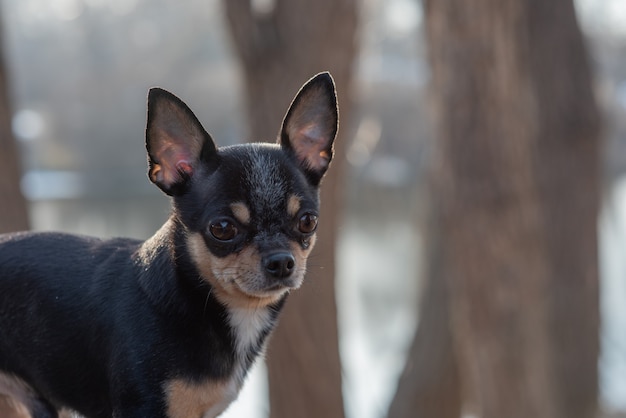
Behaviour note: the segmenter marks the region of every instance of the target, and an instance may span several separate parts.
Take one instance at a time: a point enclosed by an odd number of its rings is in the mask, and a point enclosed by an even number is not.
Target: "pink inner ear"
[[[306,136],[300,139],[299,147],[296,151],[296,155],[301,161],[305,161],[310,168],[317,170],[326,169],[329,164],[330,157],[328,151],[320,146],[325,143],[324,138],[317,138]]]
[[[182,179],[181,172],[191,176],[193,173],[193,167],[191,163],[192,159],[190,152],[183,149],[175,143],[168,141],[167,145],[160,148],[155,152],[154,160],[159,162],[154,165],[151,172],[151,178],[153,182],[161,183],[163,186],[170,187]]]
[[[330,157],[328,151],[326,150],[329,139],[317,123],[309,123],[297,131],[295,137],[298,144],[296,151],[298,158],[303,161],[306,161],[309,166],[314,169],[326,169],[329,163]]]
[[[180,160],[176,165],[177,171],[186,173],[187,175],[191,176],[193,172],[193,169],[189,161],[184,160]]]

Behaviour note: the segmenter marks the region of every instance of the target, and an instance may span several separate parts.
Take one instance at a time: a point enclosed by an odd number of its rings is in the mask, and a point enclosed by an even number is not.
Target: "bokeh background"
[[[427,30],[428,19],[441,19],[434,5],[413,0],[308,1],[264,0],[237,1],[197,0],[1,0],[3,72],[10,115],[0,151],[6,159],[0,173],[14,161],[20,166],[19,176],[13,179],[27,202],[28,225],[3,207],[19,198],[0,183],[0,214],[5,220],[4,229],[58,230],[104,237],[123,236],[147,238],[168,218],[169,201],[147,180],[144,140],[146,91],[152,86],[162,86],[185,100],[220,146],[252,140],[273,140],[286,107],[299,85],[317,72],[330,69],[337,80],[341,114],[340,161],[324,187],[330,227],[319,244],[325,248],[312,261],[311,278],[300,297],[293,302],[268,352],[268,365],[261,361],[249,378],[241,397],[223,416],[260,418],[269,416],[378,418],[383,417],[518,417],[514,401],[510,413],[493,413],[481,391],[494,387],[519,393],[531,405],[535,398],[516,385],[490,382],[481,362],[472,360],[481,343],[452,344],[461,365],[455,379],[461,382],[428,393],[435,412],[425,413],[398,397],[424,399],[424,384],[403,395],[397,388],[410,387],[410,365],[439,364],[439,340],[433,338],[432,361],[413,358],[411,348],[427,300],[435,300],[426,290],[432,262],[433,163],[442,159],[437,150],[443,104],[432,69],[433,49],[447,30],[454,35],[456,27]],[[579,417],[626,417],[626,76],[626,3],[621,0],[578,0],[573,3],[593,77],[589,81],[600,114],[597,140],[600,166],[596,188],[589,195],[590,201],[598,198],[597,237],[578,237],[596,244],[600,285],[598,306],[579,306],[585,316],[600,315],[596,377],[579,377],[591,381],[592,411],[581,409]],[[472,1],[476,22],[466,19],[465,25],[501,22],[537,5],[521,0],[518,12],[509,13],[513,2]],[[466,41],[467,65],[449,71],[472,71],[473,60],[485,52]],[[565,75],[580,68],[556,61],[551,64]],[[529,315],[535,308],[531,295],[519,296]],[[554,405],[533,416],[563,416]],[[528,381],[529,388],[559,386],[553,383]],[[525,346],[534,342],[520,338],[520,356],[528,356]],[[560,26],[560,16],[544,15],[551,25]],[[487,45],[505,42],[486,32]],[[588,193],[580,187],[573,178],[571,193]],[[544,4],[566,5],[566,0],[543,0]],[[424,370],[421,376],[434,376],[445,372]],[[440,405],[461,405],[450,412]],[[536,379],[532,372],[518,379]],[[497,344],[491,333],[484,340]],[[492,119],[505,118],[495,110]],[[519,363],[532,366],[532,358]],[[526,45],[531,56],[535,45]]]

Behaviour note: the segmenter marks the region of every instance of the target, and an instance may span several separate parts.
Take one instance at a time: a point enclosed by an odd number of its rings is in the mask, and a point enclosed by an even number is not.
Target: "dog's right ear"
[[[167,194],[173,196],[184,192],[189,181],[197,171],[201,162],[206,161],[216,154],[216,147],[212,139],[186,104],[176,96],[165,90],[158,88],[151,88],[148,94],[146,138],[146,147],[148,154],[149,170],[148,175],[151,181]]]
[[[317,187],[327,170],[333,156],[333,144],[338,130],[338,112],[335,86],[332,76],[326,71],[315,76],[305,83],[295,97],[284,118],[278,140],[282,148],[295,157],[311,183]]]

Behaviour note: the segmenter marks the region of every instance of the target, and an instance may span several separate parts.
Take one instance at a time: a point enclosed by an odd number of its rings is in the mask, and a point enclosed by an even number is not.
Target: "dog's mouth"
[[[287,293],[290,289],[280,285],[269,286],[261,289],[255,287],[253,288],[239,283],[233,279],[228,286],[221,286],[221,289],[226,293],[218,292],[218,298],[224,303],[231,306],[248,307],[257,307],[270,305],[276,302]],[[219,294],[223,295],[220,298]]]
[[[275,303],[289,291],[299,288],[303,282],[306,269],[306,258],[301,254],[295,254],[284,251],[273,252],[263,258],[253,246],[248,246],[244,251],[220,258],[213,255],[207,248],[200,234],[191,234],[188,239],[188,243],[193,260],[199,271],[202,278],[212,285],[218,298],[224,304],[246,306],[251,303],[255,306]]]
[[[238,291],[249,297],[262,299],[269,298],[277,298],[281,296],[285,293],[298,288],[302,284],[302,279],[294,276],[284,280],[278,281],[267,281],[262,279],[253,281],[252,283],[245,281],[235,279],[232,282]]]

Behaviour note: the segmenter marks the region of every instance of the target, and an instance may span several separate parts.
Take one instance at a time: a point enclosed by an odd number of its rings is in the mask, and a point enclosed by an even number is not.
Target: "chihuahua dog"
[[[59,409],[68,409],[90,418],[197,418],[218,416],[234,400],[252,363],[262,353],[289,291],[302,285],[307,258],[315,242],[319,205],[319,186],[332,158],[338,120],[335,86],[330,73],[321,73],[309,80],[296,95],[283,120],[276,144],[256,143],[217,148],[192,111],[178,97],[156,87],[148,93],[146,140],[150,180],[172,199],[172,213],[164,225],[145,242],[128,239],[101,239],[57,233],[19,233],[0,236],[0,392],[22,403],[34,418],[57,418]]]

